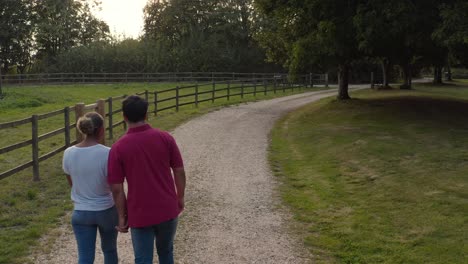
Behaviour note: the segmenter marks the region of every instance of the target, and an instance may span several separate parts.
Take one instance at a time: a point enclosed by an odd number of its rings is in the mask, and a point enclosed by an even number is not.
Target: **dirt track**
[[[176,263],[307,263],[310,258],[300,239],[288,230],[290,217],[280,203],[275,188],[277,184],[270,170],[267,160],[268,135],[275,121],[285,113],[306,104],[337,92],[312,92],[225,108],[194,119],[176,129],[173,133],[181,149],[187,173],[186,209],[180,219],[175,248]],[[65,223],[61,235],[49,254],[34,256],[34,263],[77,263],[77,255],[76,244],[69,223]],[[119,234],[119,257],[121,263],[133,263],[133,252],[129,234]],[[95,263],[103,263],[102,256],[98,249]]]

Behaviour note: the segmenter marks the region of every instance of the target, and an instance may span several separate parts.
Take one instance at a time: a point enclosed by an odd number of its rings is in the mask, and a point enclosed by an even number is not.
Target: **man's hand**
[[[185,190],[186,180],[185,171],[183,167],[179,168],[177,168],[173,169],[174,177],[177,193],[179,210],[182,211],[184,210],[185,206],[184,198],[185,194]]]
[[[118,226],[115,227],[117,231],[123,233],[127,233],[128,231],[128,221],[126,216],[119,216]]]
[[[124,233],[128,232],[128,226],[127,207],[127,203],[125,194],[123,184],[111,184],[110,186],[118,213],[119,217],[118,222],[118,226],[115,227],[118,231]]]
[[[182,212],[184,210],[185,206],[184,198],[182,197],[183,198],[178,198],[178,204],[180,212]]]

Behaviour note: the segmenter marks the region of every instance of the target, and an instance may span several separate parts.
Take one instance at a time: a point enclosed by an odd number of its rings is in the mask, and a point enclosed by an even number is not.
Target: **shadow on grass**
[[[378,92],[367,90],[352,94],[353,100],[341,101],[326,99],[291,113],[274,127],[270,152],[270,159],[275,166],[273,170],[282,183],[280,189],[284,200],[291,208],[300,226],[301,235],[314,256],[315,263],[463,263],[466,255],[465,236],[460,230],[467,230],[466,213],[468,155],[468,101],[459,98],[468,98],[468,91],[456,93],[449,97],[439,91],[445,89],[438,87],[409,91],[394,90]]]

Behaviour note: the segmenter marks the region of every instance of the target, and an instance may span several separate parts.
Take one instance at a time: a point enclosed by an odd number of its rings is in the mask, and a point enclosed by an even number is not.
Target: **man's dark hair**
[[[129,122],[135,123],[146,120],[145,119],[145,117],[147,113],[148,107],[148,102],[141,98],[141,97],[134,95],[127,97],[122,103],[122,107],[124,116],[128,119]]]

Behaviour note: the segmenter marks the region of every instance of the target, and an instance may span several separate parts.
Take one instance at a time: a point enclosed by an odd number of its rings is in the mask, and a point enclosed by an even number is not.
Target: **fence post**
[[[148,90],[145,90],[145,101],[148,102],[149,98]]]
[[[3,95],[2,86],[2,79],[1,68],[0,71],[0,97],[1,99]]]
[[[81,77],[82,80],[82,83],[86,82],[85,81],[84,73],[82,73],[81,75],[82,79]]]
[[[154,102],[154,114],[156,117],[158,110],[158,106],[157,104],[158,100],[158,95],[156,90],[154,93],[154,99],[155,97]]]
[[[113,139],[113,102],[112,97],[109,97],[108,100],[108,123],[109,139]]]
[[[283,92],[284,94],[286,90],[285,85],[285,81],[283,76],[282,78],[282,84]]]
[[[255,75],[253,79],[254,83],[254,97],[256,97],[257,91],[257,82],[255,78]],[[253,74],[254,76],[254,73]]]
[[[214,82],[214,74],[215,73],[211,72],[212,82]]]
[[[244,97],[244,84],[245,83],[241,82],[241,99],[245,98]]]
[[[104,119],[105,121],[105,100],[103,99],[99,99],[97,102],[96,108],[96,112],[100,114]],[[102,138],[101,138],[99,143],[105,145],[105,139],[106,125],[104,121],[103,126],[104,130],[104,134]]]
[[[38,116],[33,114],[32,119],[32,150],[33,170],[33,181],[38,181],[40,180],[39,175],[39,149],[38,142],[39,144],[38,137]]]
[[[176,112],[180,111],[179,110],[179,89],[180,89],[178,85],[176,88]]]
[[[277,86],[277,80],[275,76],[274,77],[274,94],[276,94]]]
[[[65,107],[64,110],[64,119],[65,137],[65,146],[68,147],[71,145],[70,134],[70,109],[69,107]]]
[[[374,72],[371,72],[371,81],[370,79],[371,85],[371,89],[374,89],[375,86],[374,81]]]
[[[232,72],[232,80],[236,79],[235,78],[235,72]]]
[[[263,80],[264,90],[264,94],[266,97],[267,93],[267,82],[264,78]]]
[[[215,97],[215,82],[212,82],[212,103],[214,103]]]
[[[84,103],[79,103],[75,105],[75,110],[76,128],[76,139],[77,143],[80,143],[83,139],[82,135],[81,134],[79,131],[78,126],[78,119],[84,115],[84,111],[85,105]]]
[[[310,86],[312,89],[314,85],[313,75],[311,72]]]
[[[325,75],[325,87],[328,88],[329,86],[329,77],[327,72]]]
[[[123,124],[124,131],[127,131],[127,122],[124,121]],[[124,96],[123,94],[124,100],[128,97],[128,96],[126,93]],[[123,112],[123,109],[122,110]]]
[[[230,81],[228,81],[227,84],[227,99],[229,102],[230,98]]]
[[[198,97],[199,95],[199,90],[198,81],[195,86],[195,106],[198,107],[199,101],[198,103],[199,99]]]

